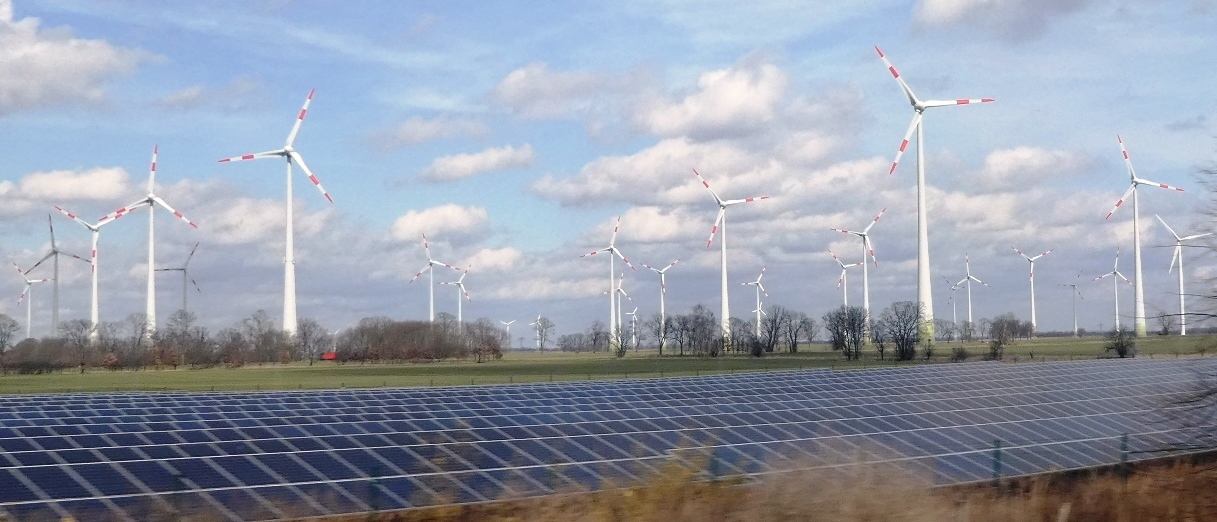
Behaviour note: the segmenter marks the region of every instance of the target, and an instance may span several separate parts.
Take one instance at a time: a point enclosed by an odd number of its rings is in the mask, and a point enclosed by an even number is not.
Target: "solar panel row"
[[[71,514],[82,520],[141,519],[151,512],[207,513],[221,519],[262,520],[481,501],[638,482],[674,460],[704,466],[716,474],[750,474],[841,465],[865,455],[925,471],[942,484],[986,480],[994,475],[994,441],[1002,442],[1000,474],[1010,476],[1095,466],[1150,457],[1166,443],[1182,441],[1185,434],[1154,413],[1166,398],[1195,384],[1194,368],[1214,369],[1209,360],[1163,361],[1134,360],[1012,365],[981,363],[844,371],[801,371],[670,379],[441,388],[218,394],[181,393],[0,396],[0,510],[22,520]]]

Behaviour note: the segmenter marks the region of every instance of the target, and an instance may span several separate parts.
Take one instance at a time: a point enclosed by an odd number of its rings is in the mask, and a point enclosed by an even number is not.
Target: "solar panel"
[[[893,462],[925,473],[942,485],[1114,464],[1161,456],[1169,443],[1186,441],[1184,427],[1168,424],[1156,411],[1173,395],[1197,385],[1197,372],[1217,371],[1217,361],[1133,359],[1026,364],[974,363],[841,371],[810,370],[660,379],[463,387],[239,393],[133,393],[0,396],[0,512],[18,520],[73,516],[81,520],[138,520],[173,512],[224,520],[268,520],[476,502],[636,483],[672,461],[703,468],[708,475],[753,475],[805,469],[829,469],[864,459]]]

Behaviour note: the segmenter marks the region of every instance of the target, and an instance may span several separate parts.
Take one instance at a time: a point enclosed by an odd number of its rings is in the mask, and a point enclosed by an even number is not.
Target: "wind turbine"
[[[924,143],[922,122],[924,111],[929,108],[994,102],[994,98],[945,100],[919,100],[880,48],[876,46],[875,50],[905,94],[915,113],[889,170],[889,175],[894,172],[915,131],[917,136],[917,201],[918,223],[918,300],[924,310],[922,339],[933,339],[933,314],[929,250],[924,154]]]
[[[1076,308],[1077,299],[1082,297],[1078,288],[1078,284],[1075,280],[1075,283],[1069,284],[1058,284],[1058,286],[1071,288],[1074,332],[1074,337],[1079,337],[1079,331],[1077,317],[1077,306]],[[1081,273],[1079,271],[1078,278],[1081,278]]]
[[[758,277],[755,281],[741,283],[741,285],[748,285],[755,286],[756,296],[756,309],[753,311],[756,316],[756,320],[755,335],[759,338],[761,330],[761,314],[764,313],[762,309],[761,295],[763,292],[767,298],[768,295],[761,282],[764,274],[767,267],[763,267]]]
[[[768,199],[769,196],[750,197],[741,199],[724,200],[715,192],[697,170],[693,168],[693,172],[701,182],[710,192],[718,206],[719,210],[707,243],[707,249],[711,246],[715,235],[721,228],[722,236],[720,240],[721,282],[721,333],[724,340],[730,340],[730,320],[728,286],[727,258],[726,253],[727,245],[726,216],[727,208],[732,205]]]
[[[169,205],[161,198],[154,193],[155,177],[157,166],[158,147],[154,146],[150,167],[147,196],[116,211],[109,216],[102,218],[103,222],[108,218],[117,219],[141,207],[147,206],[149,210],[148,247],[147,275],[146,320],[145,337],[150,340],[155,331],[156,326],[155,258],[154,209],[158,205],[196,229],[197,225]]]
[[[624,317],[622,310],[622,305],[621,296],[632,303],[632,299],[623,288],[624,276],[624,272],[621,272],[620,277],[613,292],[618,295],[616,302],[616,309],[617,331],[618,335],[624,335],[622,322]]]
[[[160,268],[155,270],[159,272],[169,272],[178,271],[182,273],[182,310],[188,311],[188,289],[187,282],[193,284],[197,292],[202,293],[196,282],[188,277],[188,266],[199,244],[196,242],[182,266],[174,268]]]
[[[51,331],[53,336],[59,331],[59,255],[65,255],[83,261],[88,261],[82,257],[59,249],[55,239],[53,223],[48,213],[48,222],[50,233],[50,239],[51,251],[26,271],[27,274],[31,273],[48,259],[52,259],[52,277],[50,278],[53,283],[52,298],[52,312]]]
[[[533,323],[530,323],[530,326],[536,326],[536,339],[537,349],[540,350],[541,346],[541,331],[542,327],[541,322],[542,317],[539,314],[537,318]]]
[[[1030,319],[1031,325],[1031,334],[1034,335],[1036,328],[1035,289],[1034,281],[1034,265],[1035,261],[1044,256],[1048,255],[1054,249],[1051,249],[1033,257],[1028,256],[1015,247],[1011,246],[1014,251],[1029,262],[1029,276],[1031,292],[1030,296],[1031,310],[1031,315]]]
[[[463,324],[462,300],[461,298],[463,293],[464,298],[471,301],[471,297],[464,286],[463,280],[468,273],[470,267],[467,267],[461,274],[457,281],[451,282],[442,282],[443,285],[452,285],[457,287],[458,291],[457,299],[458,305],[458,324]]]
[[[449,268],[455,271],[460,270],[449,264],[438,261],[432,258],[429,248],[429,243],[424,233],[422,236],[423,245],[427,256],[427,262],[425,266],[419,270],[413,278],[407,283],[409,284],[413,282],[421,276],[425,272],[429,272],[429,322],[434,322],[435,318],[434,295],[434,272],[433,267],[437,265]]]
[[[92,233],[90,265],[91,265],[91,295],[90,318],[90,342],[95,344],[98,340],[99,308],[98,285],[98,251],[99,235],[101,227],[112,222],[114,218],[113,214],[105,216],[95,224],[90,224],[72,213],[56,205],[55,209],[69,218],[82,225]]]
[[[30,300],[26,301],[27,307],[27,319],[26,323],[27,329],[27,334],[26,338],[32,338],[32,286],[37,283],[50,281],[50,279],[30,279],[27,275],[27,273],[22,271],[16,263],[10,259],[15,269],[25,282],[25,286],[17,303],[18,308],[22,302],[26,300],[28,294]]]
[[[837,288],[843,290],[843,294],[844,306],[848,306],[847,279],[847,269],[855,266],[864,265],[865,261],[849,264],[844,264],[829,248],[829,253],[841,268],[841,273],[838,282]]]
[[[294,147],[294,142],[306,115],[315,91],[311,89],[286,140],[284,148],[218,160],[222,163],[226,162],[279,157],[286,161],[286,233],[284,267],[284,298],[283,329],[289,336],[294,336],[297,330],[297,316],[295,275],[293,215],[292,164],[297,163],[307,176],[329,202],[333,204],[333,199],[320,183],[318,179],[307,166],[302,157]]]
[[[953,286],[957,287],[966,284],[967,295],[968,299],[968,322],[970,327],[974,327],[972,311],[971,282],[975,281],[987,287],[990,286],[970,274],[970,259],[968,253],[965,251],[965,272],[967,276]]]
[[[1122,279],[1131,286],[1136,286],[1118,270],[1119,253],[1120,249],[1118,246],[1112,271],[1099,276],[1093,279],[1094,282],[1110,276],[1118,276],[1119,279]],[[1114,325],[1115,331],[1119,331],[1120,327],[1119,302],[1119,287],[1117,278],[1113,278],[1113,287],[1115,299]]]
[[[639,307],[635,307],[632,311],[625,314],[631,317],[630,321],[631,331],[631,343],[636,352],[638,348],[637,325],[637,318],[636,314]]]
[[[1137,177],[1124,143],[1121,136],[1117,137],[1124,160],[1126,164],[1130,178],[1130,186],[1106,217],[1108,220],[1120,206],[1121,207],[1131,193],[1133,204],[1133,238],[1134,260],[1134,329],[1137,337],[1144,337],[1147,333],[1144,305],[1144,298],[1139,227],[1139,206],[1137,192],[1137,185],[1150,185],[1182,192],[1183,189]]]
[[[829,230],[837,231],[842,233],[855,235],[861,237],[863,251],[862,255],[863,283],[863,305],[864,313],[866,317],[864,339],[870,340],[869,329],[870,329],[869,296],[868,269],[865,259],[868,253],[877,268],[877,260],[872,242],[869,235],[869,231],[880,219],[886,211],[885,206],[861,232],[844,229],[833,228]]]
[[[643,263],[644,267],[651,270],[659,275],[661,286],[660,313],[660,330],[659,351],[662,355],[666,342],[666,305],[665,301],[666,295],[666,271],[676,265],[681,259],[677,259],[662,269],[657,269]]]
[[[610,262],[609,295],[610,299],[609,308],[609,336],[610,350],[612,350],[612,344],[617,342],[620,331],[619,312],[614,284],[615,268],[615,256],[620,258],[632,270],[637,270],[614,244],[620,228],[621,217],[619,216],[614,226],[608,246],[585,254],[579,257],[589,257],[594,256],[601,252],[607,252]]]
[[[943,280],[946,281],[949,286],[949,290],[950,292],[948,300],[951,304],[952,310],[952,325],[958,325],[957,319],[956,308],[956,304],[954,300],[954,294],[959,288],[959,286],[951,283],[949,279],[946,278],[946,276],[942,276]]]
[[[511,340],[510,325],[517,321],[514,320],[510,321],[499,321],[506,327],[506,331],[508,343],[508,349],[511,349]]]
[[[1159,221],[1172,235],[1176,240],[1175,248],[1168,273],[1173,270],[1177,260],[1179,267],[1178,277],[1179,295],[1179,307],[1180,335],[1186,335],[1186,314],[1185,307],[1184,274],[1182,256],[1183,242],[1211,235],[1212,233],[1204,233],[1181,237],[1170,227],[1165,222],[1161,217],[1156,214],[1154,215]]]

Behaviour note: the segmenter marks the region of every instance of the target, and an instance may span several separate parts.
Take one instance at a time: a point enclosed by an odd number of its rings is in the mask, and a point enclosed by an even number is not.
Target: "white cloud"
[[[592,71],[552,72],[546,63],[538,62],[512,71],[494,88],[492,96],[514,113],[527,118],[555,118],[568,117],[578,113],[586,113],[597,97],[603,94],[621,88],[622,81],[605,73]]]
[[[1091,168],[1094,162],[1090,156],[1060,149],[1050,150],[1034,147],[1023,146],[1010,149],[994,150],[986,156],[982,167],[973,179],[980,182],[982,190],[1006,189],[1038,183],[1051,179],[1062,180],[1077,176]]]
[[[475,252],[468,257],[466,263],[472,267],[471,271],[496,273],[509,271],[518,267],[523,259],[523,254],[520,250],[513,247],[504,247],[500,248],[484,248]]]
[[[96,167],[82,170],[60,170],[31,173],[16,181],[0,181],[0,197],[4,198],[5,204],[0,209],[0,215],[13,216],[36,209],[50,209],[52,205],[60,205],[79,212],[79,203],[88,202],[108,201],[106,212],[114,209],[108,207],[127,194],[134,199],[127,172],[120,167]],[[82,214],[82,218],[88,221],[101,217]]]
[[[382,149],[389,149],[415,145],[433,140],[463,137],[482,137],[488,132],[485,123],[472,119],[440,117],[432,119],[426,119],[418,117],[412,117],[393,128],[377,132],[374,139]]]
[[[417,211],[412,210],[397,218],[391,227],[390,231],[393,238],[404,241],[418,241],[423,233],[431,234],[435,237],[441,234],[467,234],[485,229],[489,223],[488,212],[482,207],[466,207],[454,204],[448,204]]]
[[[76,38],[66,30],[42,31],[39,27],[39,20],[35,18],[14,19],[10,0],[0,0],[0,76],[5,79],[0,85],[0,115],[38,107],[51,106],[62,103],[97,103],[104,98],[103,84],[116,76],[133,72],[139,63],[151,59],[149,53],[114,46],[105,41]]]
[[[533,150],[530,145],[526,144],[519,148],[509,145],[503,147],[491,148],[475,153],[465,153],[438,157],[427,167],[422,172],[423,179],[431,181],[450,181],[486,172],[526,167],[531,165],[535,157]]]
[[[786,74],[775,65],[752,59],[746,59],[733,67],[706,72],[700,75],[696,91],[677,101],[655,100],[647,104],[635,115],[635,122],[650,133],[662,136],[682,135],[697,138],[712,138],[745,134],[775,119],[778,105],[783,102],[789,80]]]
[[[918,24],[927,27],[967,26],[970,31],[983,28],[1006,40],[1022,40],[1037,37],[1046,31],[1049,25],[1063,16],[1080,10],[1088,4],[1090,0],[919,0],[914,9],[914,18]]]

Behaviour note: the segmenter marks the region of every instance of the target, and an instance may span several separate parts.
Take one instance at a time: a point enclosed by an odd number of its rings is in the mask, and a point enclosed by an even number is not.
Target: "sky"
[[[914,147],[893,175],[887,171],[914,112],[873,48],[879,45],[920,98],[996,98],[996,103],[929,110],[924,122],[935,316],[951,318],[950,283],[964,277],[964,254],[987,287],[972,288],[975,318],[1011,312],[1029,318],[1028,264],[1012,251],[1053,252],[1036,263],[1038,329],[1072,329],[1070,284],[1079,284],[1078,321],[1083,328],[1112,327],[1113,286],[1090,280],[1110,270],[1118,246],[1121,272],[1133,279],[1131,207],[1103,219],[1130,182],[1115,136],[1122,135],[1140,177],[1183,187],[1186,192],[1140,189],[1146,315],[1177,311],[1177,281],[1169,271],[1173,240],[1153,216],[1157,213],[1181,234],[1208,231],[1211,199],[1199,171],[1214,166],[1217,126],[1211,90],[1217,75],[1206,63],[1217,47],[1217,1],[1199,0],[1166,3],[1084,0],[970,0],[521,2],[126,1],[0,0],[0,253],[27,268],[48,251],[47,216],[58,204],[92,221],[145,195],[151,149],[160,147],[155,193],[199,225],[196,230],[157,210],[157,267],[179,267],[196,241],[190,308],[208,328],[228,327],[260,309],[281,316],[285,167],[270,160],[218,164],[217,159],[281,147],[309,90],[316,93],[295,145],[335,201],[329,204],[298,170],[293,174],[299,313],[334,331],[371,316],[425,320],[428,310],[426,278],[408,282],[426,261],[420,234],[427,233],[434,258],[469,270],[464,316],[516,321],[514,338],[539,314],[553,319],[558,334],[583,331],[595,320],[607,321],[607,260],[579,256],[605,246],[620,215],[618,246],[636,267],[623,281],[641,317],[658,312],[659,278],[640,266],[682,261],[668,272],[667,309],[678,314],[700,303],[719,310],[719,246],[705,247],[718,207],[692,174],[695,167],[723,198],[771,196],[727,211],[732,316],[748,318],[756,302],[749,282],[765,267],[766,305],[781,305],[819,317],[843,301],[830,248],[848,263],[861,260],[861,242],[829,228],[861,228],[886,207],[872,234],[879,265],[869,267],[872,309],[916,297],[916,175]],[[143,209],[102,229],[99,266],[102,321],[116,321],[144,310],[148,223]],[[65,258],[61,278],[63,319],[88,317],[89,264]],[[1188,292],[1205,292],[1217,271],[1205,248],[1185,251]],[[87,255],[88,231],[57,214],[50,217],[63,250]],[[0,277],[0,311],[25,323],[21,276]],[[158,275],[158,314],[167,317],[181,303],[180,275]],[[34,287],[34,334],[45,335],[50,323],[49,287]],[[456,288],[436,285],[436,311],[455,313]],[[850,304],[861,303],[861,272],[853,268],[848,285]],[[1122,287],[1122,321],[1131,320],[1132,287]],[[967,313],[962,291],[955,296],[960,321]],[[436,281],[453,281],[460,274],[444,268]]]

